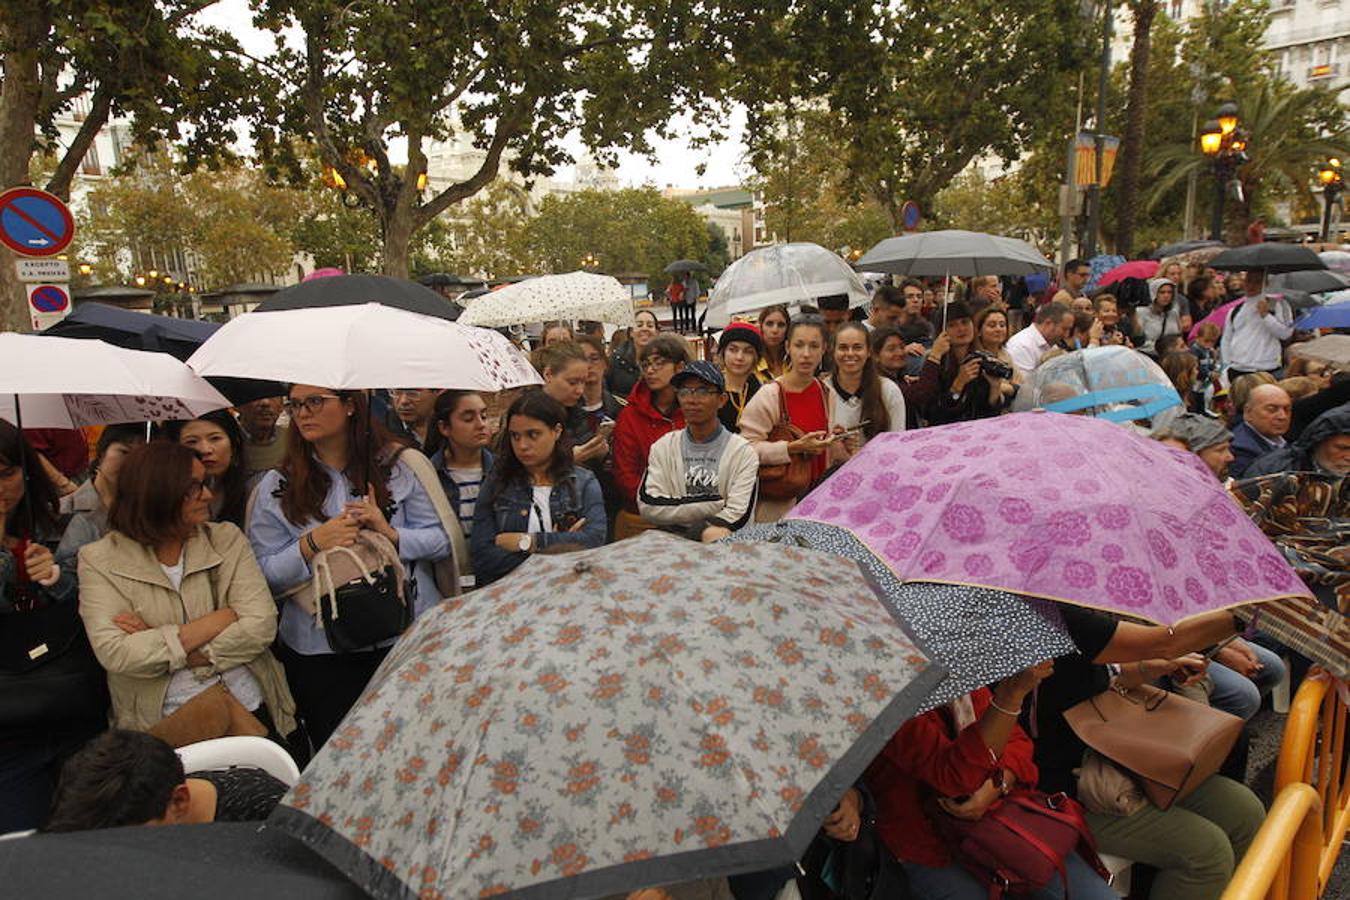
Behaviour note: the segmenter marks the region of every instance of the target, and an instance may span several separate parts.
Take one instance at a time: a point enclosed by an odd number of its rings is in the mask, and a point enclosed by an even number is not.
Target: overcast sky
[[[744,128],[743,114],[732,116],[730,139],[701,151],[693,151],[685,148],[687,123],[676,123],[672,130],[678,133],[677,137],[653,136],[652,141],[656,151],[655,162],[630,153],[621,153],[618,175],[623,186],[638,186],[649,182],[663,188],[668,185],[686,188],[723,186],[739,184],[742,176],[740,139]],[[272,34],[254,29],[247,0],[221,0],[199,15],[199,21],[232,32],[248,52],[261,56],[268,54],[273,46]],[[580,139],[574,133],[565,143],[574,156],[579,156],[582,149]],[[570,177],[570,171],[561,171],[555,177],[564,181]],[[701,163],[706,169],[701,177],[696,170]],[[399,148],[390,148],[396,155]]]

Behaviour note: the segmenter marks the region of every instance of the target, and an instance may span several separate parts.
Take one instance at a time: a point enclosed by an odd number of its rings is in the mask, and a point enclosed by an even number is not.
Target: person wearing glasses
[[[407,438],[410,443],[430,456],[439,448],[438,432],[433,426],[434,412],[439,390],[430,388],[400,388],[389,391],[392,410],[400,426],[394,433]]]
[[[232,414],[227,410],[215,410],[193,420],[167,422],[163,433],[168,439],[176,441],[196,453],[206,469],[208,485],[212,492],[211,521],[228,521],[242,528],[250,481],[244,450],[244,433]]]
[[[294,705],[281,667],[269,650],[277,629],[277,609],[248,541],[236,524],[210,521],[212,496],[205,465],[189,447],[162,439],[133,449],[123,462],[108,517],[110,533],[79,552],[79,609],[93,651],[107,673],[114,728],[150,731],[210,687],[220,685],[278,741],[295,730]]]
[[[752,445],[726,428],[718,414],[728,399],[724,376],[714,364],[702,360],[691,362],[674,375],[673,383],[686,426],[660,437],[651,447],[648,466],[638,491],[638,506],[644,521],[707,543],[727,536],[751,521],[757,497],[759,458]]]
[[[377,532],[394,544],[408,574],[414,618],[440,600],[431,564],[449,555],[449,539],[429,495],[409,465],[399,457],[405,448],[368,414],[367,394],[299,384],[291,386],[285,406],[291,417],[292,432],[282,466],[265,474],[256,488],[246,531],[280,609],[278,652],[309,737],[315,748],[325,742],[358,697],[395,640],[352,652],[335,653],[313,615],[286,594],[312,579],[311,561],[321,551],[354,544],[360,529]]]
[[[685,425],[683,415],[678,405],[672,378],[688,361],[687,342],[675,335],[657,335],[641,348],[638,356],[643,378],[629,396],[629,402],[620,415],[614,431],[613,456],[614,477],[622,505],[615,524],[615,539],[632,536],[646,529],[638,515],[637,490],[647,466],[650,447],[662,436]]]

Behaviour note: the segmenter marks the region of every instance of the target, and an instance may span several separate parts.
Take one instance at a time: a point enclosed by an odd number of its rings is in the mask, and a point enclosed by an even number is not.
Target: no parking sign
[[[70,298],[67,284],[33,284],[27,286],[31,319],[34,330],[41,330],[64,319],[70,313]]]

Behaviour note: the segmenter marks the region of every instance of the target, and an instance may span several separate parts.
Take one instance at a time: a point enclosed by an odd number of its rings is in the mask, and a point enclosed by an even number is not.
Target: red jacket
[[[677,405],[670,419],[657,411],[653,404],[651,392],[644,381],[640,380],[629,395],[627,405],[619,415],[614,432],[613,457],[613,473],[625,510],[637,513],[636,496],[639,485],[646,470],[650,448],[661,437],[671,431],[684,427],[683,413]]]
[[[931,867],[950,866],[951,858],[927,817],[923,804],[930,796],[955,797],[973,793],[989,777],[996,764],[1013,772],[1021,785],[1036,785],[1039,775],[1033,760],[1033,743],[1017,724],[997,763],[974,724],[952,739],[950,717],[942,707],[907,721],[868,768],[865,781],[876,802],[878,831],[886,845],[900,860]],[[992,696],[988,689],[980,688],[971,695],[977,722],[989,706]]]

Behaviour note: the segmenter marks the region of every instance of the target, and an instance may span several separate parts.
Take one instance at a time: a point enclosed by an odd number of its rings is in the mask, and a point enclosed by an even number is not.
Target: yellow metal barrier
[[[1322,827],[1322,807],[1317,791],[1307,784],[1294,783],[1280,791],[1265,821],[1222,896],[1222,900],[1310,900],[1320,895],[1319,863],[1323,850]],[[1289,883],[1281,890],[1276,877],[1290,875]]]
[[[1319,801],[1319,832],[1323,839],[1315,868],[1315,882],[1305,882],[1296,877],[1293,860],[1283,860],[1271,883],[1269,897],[1273,900],[1306,900],[1319,896],[1331,874],[1350,823],[1350,780],[1346,776],[1344,753],[1346,737],[1347,709],[1334,680],[1325,671],[1315,668],[1303,682],[1290,708],[1276,770],[1275,789],[1278,799],[1290,785],[1302,784],[1312,787]],[[1295,883],[1314,885],[1312,893],[1300,893],[1293,889]]]

